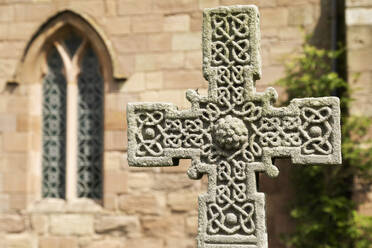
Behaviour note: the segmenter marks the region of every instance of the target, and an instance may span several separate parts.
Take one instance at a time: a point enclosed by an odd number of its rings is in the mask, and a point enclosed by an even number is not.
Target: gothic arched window
[[[103,77],[100,62],[91,43],[88,39],[71,28],[64,28],[49,43],[46,50],[46,71],[43,83],[43,118],[42,197],[47,198],[81,198],[102,199],[103,120]]]

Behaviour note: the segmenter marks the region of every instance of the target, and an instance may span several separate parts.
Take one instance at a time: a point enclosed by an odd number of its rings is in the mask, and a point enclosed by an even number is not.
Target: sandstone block
[[[5,242],[5,248],[34,248],[35,246],[35,241],[30,235],[26,234],[19,234],[21,235],[16,235],[6,236],[6,238],[1,240],[3,245]]]
[[[146,89],[162,89],[163,87],[163,72],[159,71],[155,72],[149,72],[145,74],[145,79]]]
[[[138,247],[155,248],[164,248],[164,242],[162,239],[148,238],[131,238],[133,239],[128,239],[126,243],[128,245],[125,247]]]
[[[297,26],[300,25],[309,25],[313,23],[314,22],[313,18],[314,14],[314,7],[313,9],[312,5],[300,5],[302,6],[297,6],[289,8],[288,24],[291,25]]]
[[[164,0],[162,1],[154,1],[154,10],[159,12],[168,13],[186,12],[191,11],[198,9],[198,0]]]
[[[13,114],[0,114],[0,132],[11,132],[16,130],[16,116]]]
[[[295,47],[298,47],[297,44],[290,42],[281,42],[274,45],[276,46],[271,46],[270,51],[270,64],[273,65],[282,65],[292,57],[296,54]]]
[[[346,20],[346,25],[351,25],[349,26],[356,25],[371,25],[372,23],[372,19],[370,18],[372,14],[372,9],[364,8],[347,8],[346,11],[345,22]]]
[[[117,208],[117,195],[112,193],[106,193],[105,191],[103,198],[103,205],[105,209],[110,210],[116,210]]]
[[[31,217],[31,226],[32,230],[36,232],[37,234],[41,235],[47,233],[48,229],[48,217],[45,215],[37,214],[33,214]]]
[[[125,112],[115,111],[108,111],[105,113],[104,120],[104,129],[107,130],[121,130],[123,131],[127,129],[126,114]]]
[[[10,205],[10,198],[8,194],[5,194],[1,193],[0,196],[0,213],[3,213],[9,211]]]
[[[3,134],[3,141],[6,146],[4,146],[5,151],[8,152],[27,152],[29,149],[31,145],[28,133],[24,132],[7,132]]]
[[[372,46],[372,26],[368,25],[364,26],[352,26],[348,27],[347,32],[347,48],[350,50],[354,49],[358,49],[367,48]]]
[[[90,248],[125,248],[125,240],[108,239],[106,240],[95,241],[91,242],[88,246],[85,247]]]
[[[175,14],[177,15],[173,15],[165,16],[164,19],[163,30],[166,32],[176,32],[189,31],[190,29],[190,16],[186,14]]]
[[[15,233],[19,233],[24,231],[25,229],[25,223],[23,217],[22,217],[18,215],[0,215],[0,232]]]
[[[12,96],[8,98],[7,112],[8,111],[9,113],[24,114],[28,114],[29,99],[27,97],[21,96]]]
[[[146,35],[138,34],[132,34],[132,35],[116,37],[113,38],[113,43],[119,53],[134,53],[143,52],[147,50],[147,46],[148,44]],[[127,66],[127,63],[123,63],[123,65]]]
[[[172,38],[172,50],[178,51],[183,50],[200,50],[201,48],[201,35],[198,31],[193,33],[175,33]]]
[[[195,190],[190,190],[188,191],[184,190],[182,191],[178,191],[169,193],[167,196],[167,201],[168,205],[172,210],[177,211],[193,211],[198,208],[198,192],[195,192]]]
[[[104,134],[104,138],[105,150],[108,151],[126,151],[127,149],[127,136],[126,132],[120,131],[106,131]]]
[[[287,27],[285,28],[281,28],[278,33],[279,33],[279,39],[282,40],[292,40],[301,41],[302,43],[304,33],[303,32],[300,28],[301,27]],[[294,49],[294,46],[293,47]]]
[[[141,222],[145,233],[150,236],[157,237],[165,238],[170,237],[184,237],[184,220],[183,216],[175,215],[171,215],[167,216],[153,216],[145,217],[141,218]]]
[[[118,5],[116,1],[114,0],[106,0],[105,3],[105,8],[106,12],[105,10],[107,16],[117,16],[118,9]]]
[[[158,34],[150,34],[148,37],[148,47],[150,51],[170,51],[171,49],[171,47],[172,35],[168,33],[162,33]]]
[[[198,50],[196,51],[187,51],[186,53],[185,64],[185,68],[190,69],[196,69],[201,70],[202,66],[202,52]]]
[[[125,162],[124,154],[120,152],[105,152],[104,155],[104,171],[116,171],[120,170]]]
[[[128,15],[137,14],[150,13],[152,10],[152,0],[140,0],[142,1],[134,0],[122,0],[118,1],[118,9],[119,15]]]
[[[185,223],[186,221],[186,231],[188,234],[195,235],[197,234],[198,221],[198,217],[196,216],[189,216],[188,218],[187,216]]]
[[[41,236],[39,240],[39,248],[78,248],[78,242],[76,238],[72,237],[51,237],[49,236],[45,237]]]
[[[44,21],[45,16],[50,16],[55,13],[56,10],[55,5],[48,3],[35,3],[31,4],[21,4],[15,5],[13,6],[14,10],[14,19],[17,21]],[[40,13],[44,13],[41,16]]]
[[[7,28],[7,40],[29,40],[31,35],[33,34],[40,25],[40,22],[36,21],[30,22],[32,21],[27,21],[23,22],[14,22],[12,23],[12,27]],[[1,35],[1,30],[0,32],[0,37]]]
[[[87,214],[89,213],[94,214],[101,213],[102,211],[102,207],[101,205],[96,203],[94,200],[86,198],[79,198],[71,200],[70,200],[66,202],[65,210],[69,213],[74,213],[78,214],[82,213]]]
[[[152,53],[140,54],[136,55],[135,60],[135,65],[136,71],[158,71],[164,69],[171,69],[180,68],[184,66],[184,54],[181,52],[170,52],[166,53]]]
[[[27,188],[26,171],[15,171],[13,172],[8,173],[4,173],[3,182],[3,188],[4,192],[13,193],[26,193]],[[11,163],[8,163],[8,166],[11,166]]]
[[[114,35],[124,35],[130,33],[130,18],[128,17],[109,17],[111,18],[104,19],[102,22],[105,28],[108,32],[109,34]]]
[[[137,214],[135,213],[144,214],[161,214],[165,209],[165,197],[159,193],[143,193],[139,195],[121,195],[119,199],[119,209],[129,214]]]
[[[204,80],[203,76],[199,70],[171,70],[164,72],[164,87],[167,89],[195,89],[205,87],[208,83]]]
[[[153,176],[152,174],[148,172],[149,173],[131,173],[129,177],[128,178],[128,186],[133,192],[137,192],[150,191],[154,183]]]
[[[371,0],[346,0],[346,6],[349,7],[355,7],[368,6],[372,6],[371,2],[369,1]]]
[[[352,50],[347,52],[349,69],[351,71],[359,71],[357,72],[371,70],[371,69],[369,65],[372,61],[372,48],[370,47],[368,48],[360,49],[356,50]]]
[[[129,93],[123,92],[121,93],[115,93],[107,94],[105,97],[105,112],[112,111],[116,111],[125,112],[126,110],[126,106],[128,102],[138,101],[140,96],[136,93]]]
[[[200,0],[198,1],[199,9],[203,10],[205,8],[211,8],[218,7],[219,5],[219,0]]]
[[[135,71],[135,54],[131,53],[126,53],[124,54],[120,54],[118,57],[118,62],[120,65],[124,65],[126,66],[122,66],[122,71],[123,75],[127,76],[132,75]]]
[[[175,174],[171,176],[168,174],[156,174],[155,176],[155,180],[154,189],[158,190],[162,190],[173,191],[179,190],[193,186],[195,183],[194,181],[190,180],[186,174],[178,173],[180,174]]]
[[[0,42],[0,58],[18,59],[22,54],[25,45],[24,42],[16,41],[8,42],[10,41],[2,41],[4,42]],[[0,9],[0,13],[3,13],[1,11]],[[0,27],[1,29],[1,25]],[[1,30],[0,32],[1,34]]]
[[[10,5],[3,5],[1,6],[0,7],[0,12],[1,14],[0,18],[0,22],[11,22],[15,20],[15,15],[14,6]]]
[[[260,86],[265,87],[270,84],[272,85],[275,82],[284,76],[285,70],[282,66],[272,66],[268,67],[265,67],[261,70],[263,71],[261,80],[260,81]]]
[[[146,88],[145,79],[145,75],[143,72],[139,72],[134,74],[121,86],[120,91],[123,92],[140,92],[145,90]]]
[[[93,234],[94,230],[94,218],[92,215],[76,214],[61,214],[57,215],[52,215],[50,218],[50,233],[57,235],[78,235],[76,236]]]
[[[266,7],[275,7],[276,5],[276,1],[278,0],[250,0],[249,3],[249,4],[253,4],[258,6],[259,8]],[[243,4],[241,0],[221,0],[220,3],[220,5],[239,5]]]
[[[104,191],[108,193],[123,193],[127,192],[128,175],[128,171],[123,171],[118,170],[114,171],[105,171],[104,176]]]
[[[134,33],[148,33],[161,32],[163,27],[163,16],[161,15],[155,15],[153,14],[149,15],[131,16],[131,31]]]
[[[194,32],[200,32],[202,29],[202,12],[200,11],[196,11],[198,12],[192,12],[190,16],[190,30]]]
[[[294,2],[295,1],[289,0],[277,0],[277,5],[279,6],[283,6],[298,5],[305,4],[309,2],[309,0],[298,0]]]
[[[132,216],[103,216],[98,218],[95,222],[95,230],[97,233],[104,234],[111,233],[109,234],[116,233],[120,236],[134,237],[140,235],[141,229],[140,227],[140,223],[138,217]]]
[[[196,243],[195,239],[185,237],[185,238],[180,239],[178,238],[167,238],[165,241],[165,248],[171,248],[175,247],[180,248],[194,248],[196,244]]]
[[[95,17],[101,17],[105,15],[105,8],[104,1],[96,0],[87,1],[81,0],[75,0],[69,2],[69,8],[71,8],[82,13],[87,13]]]
[[[261,25],[263,28],[268,27],[279,27],[286,26],[288,23],[288,9],[286,8],[268,8],[266,9],[261,9],[260,11],[261,19],[260,17]]]

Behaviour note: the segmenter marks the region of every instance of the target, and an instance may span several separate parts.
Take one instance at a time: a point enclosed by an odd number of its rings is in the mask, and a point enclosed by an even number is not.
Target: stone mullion
[[[61,56],[65,66],[65,73],[67,81],[67,108],[66,112],[67,116],[66,135],[66,200],[73,200],[77,198],[77,171],[78,129],[78,83],[78,76],[80,72],[79,67],[79,61],[84,49],[86,44],[86,40],[84,40],[72,58],[72,60],[68,54],[67,49],[64,44],[59,42],[55,42],[56,47]]]

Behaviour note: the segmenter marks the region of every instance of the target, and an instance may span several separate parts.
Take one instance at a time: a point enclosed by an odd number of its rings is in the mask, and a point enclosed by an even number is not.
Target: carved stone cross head
[[[265,223],[265,206],[264,194],[257,192],[255,172],[265,172],[270,176],[277,176],[279,171],[272,163],[272,157],[290,157],[294,164],[341,164],[339,98],[333,97],[295,99],[287,107],[277,108],[271,105],[277,98],[277,93],[272,87],[261,93],[256,93],[255,82],[261,75],[259,17],[258,9],[252,5],[224,7],[204,10],[203,35],[203,76],[209,83],[208,97],[200,96],[195,90],[188,90],[186,96],[192,106],[190,110],[179,111],[174,105],[166,103],[130,103],[127,110],[128,122],[128,161],[131,166],[169,166],[178,165],[179,158],[192,158],[192,164],[188,171],[189,178],[198,179],[204,174],[208,175],[208,192],[199,196],[198,248],[267,248],[267,235]]]

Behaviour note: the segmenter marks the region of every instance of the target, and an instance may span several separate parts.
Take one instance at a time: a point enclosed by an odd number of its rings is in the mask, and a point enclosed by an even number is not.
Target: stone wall
[[[0,247],[45,248],[55,247],[84,248],[103,247],[107,248],[132,247],[153,248],[194,247],[197,228],[197,195],[206,190],[207,180],[190,181],[185,174],[190,161],[182,160],[179,167],[146,169],[128,167],[126,159],[127,144],[125,111],[127,102],[138,101],[156,101],[171,102],[182,108],[190,107],[185,98],[185,89],[198,87],[201,94],[207,94],[207,82],[203,80],[201,69],[201,37],[202,9],[220,5],[245,4],[259,4],[261,15],[263,77],[257,84],[259,92],[284,75],[283,63],[300,49],[303,38],[300,26],[309,31],[316,29],[322,14],[322,0],[160,0],[16,0],[1,0],[0,8]],[[104,171],[104,198],[102,204],[86,200],[65,201],[61,200],[41,200],[37,197],[40,191],[40,162],[38,158],[41,152],[41,80],[29,83],[12,80],[23,53],[34,32],[51,16],[66,8],[89,15],[104,32],[112,44],[120,66],[127,78],[126,82],[117,84],[117,90],[107,92],[105,96]],[[288,215],[285,204],[288,198],[287,173],[281,173],[278,179],[268,179],[263,175],[262,190],[268,192],[268,225],[271,248],[279,247],[279,234],[289,228]],[[368,18],[355,18],[352,11],[369,12],[354,7],[349,14],[349,22],[364,22],[364,27],[354,26],[351,30],[359,28],[367,41],[354,48],[356,55],[367,49],[364,44],[370,42],[368,30]],[[368,71],[368,60],[362,63],[358,60],[359,68],[353,67],[353,71]],[[367,72],[362,78],[370,80]],[[276,87],[283,98],[284,93]],[[362,56],[365,61],[371,56]]]
[[[346,0],[346,16],[347,42],[348,76],[350,85],[354,91],[353,94],[354,101],[351,108],[351,114],[372,117],[372,97],[372,66],[369,66],[372,62],[372,0]],[[372,188],[367,184],[363,183],[359,183],[359,179],[356,178],[354,197],[359,204],[359,211],[363,214],[372,216]]]

